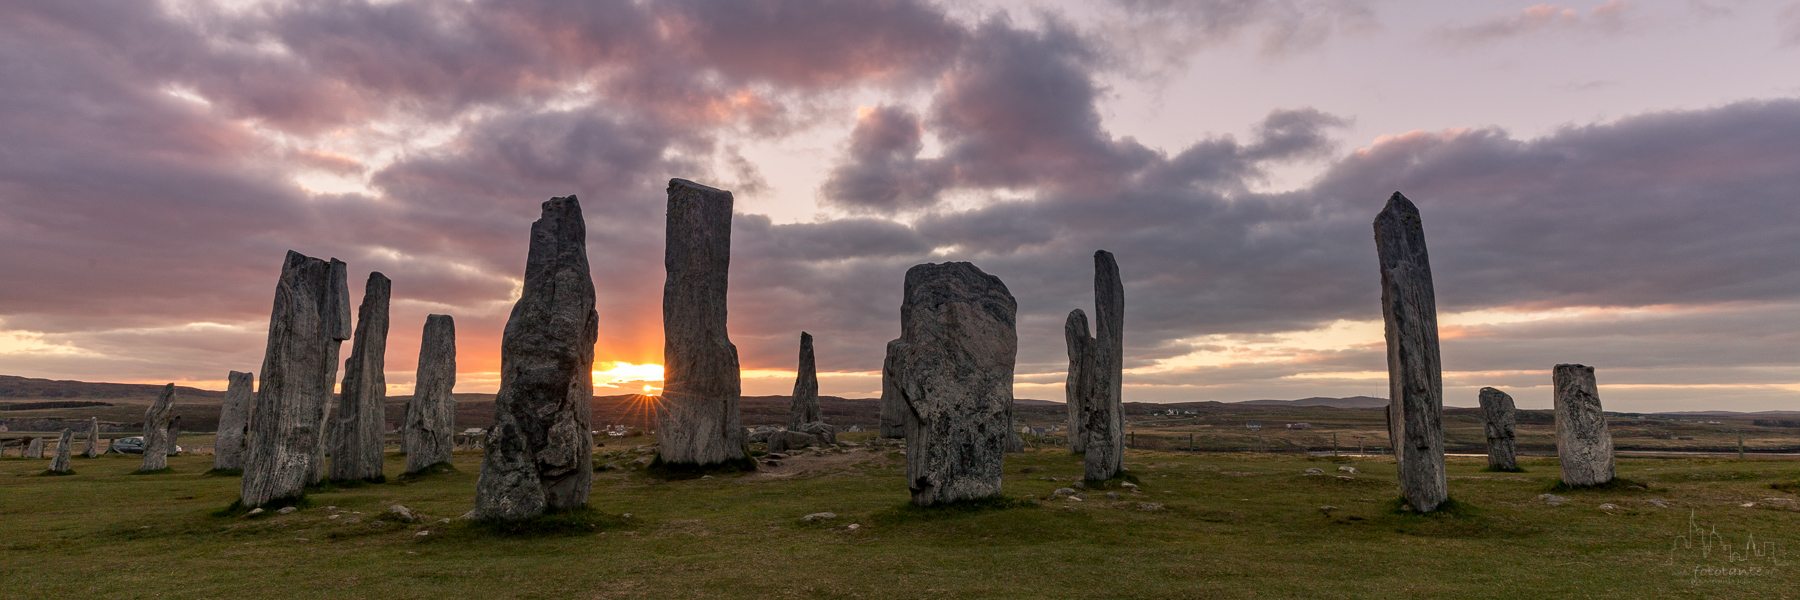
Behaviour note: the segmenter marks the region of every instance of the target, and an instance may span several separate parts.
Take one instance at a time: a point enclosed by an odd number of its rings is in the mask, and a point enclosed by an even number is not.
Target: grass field
[[[75,459],[75,476],[39,477],[48,460],[0,459],[0,596],[525,598],[1100,597],[1596,597],[1800,597],[1800,508],[1792,484],[1800,480],[1800,461],[1630,458],[1619,463],[1620,476],[1647,486],[1557,493],[1568,501],[1555,507],[1538,498],[1556,481],[1554,461],[1531,458],[1523,474],[1483,473],[1480,459],[1452,459],[1450,487],[1458,507],[1449,514],[1422,516],[1396,512],[1392,462],[1274,455],[1131,452],[1126,465],[1142,484],[1138,491],[1083,492],[1081,502],[1051,496],[1081,475],[1080,461],[1057,449],[1008,456],[1005,503],[977,509],[920,510],[907,506],[902,457],[894,448],[867,448],[795,457],[754,474],[668,482],[628,469],[597,473],[589,514],[557,534],[499,535],[456,519],[471,507],[479,455],[458,454],[458,472],[419,480],[316,492],[299,512],[249,518],[217,514],[237,497],[238,478],[206,476],[211,456],[176,456],[169,474],[133,475],[138,457]],[[424,515],[420,523],[397,523],[377,518],[396,502]],[[838,518],[805,524],[801,516],[826,510]],[[394,455],[388,463],[391,482],[403,463]],[[629,463],[627,455],[600,457],[599,462]]]

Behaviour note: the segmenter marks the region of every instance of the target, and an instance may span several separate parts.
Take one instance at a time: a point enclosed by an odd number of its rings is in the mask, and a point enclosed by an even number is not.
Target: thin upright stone
[[[1382,300],[1390,384],[1389,424],[1403,498],[1415,511],[1432,512],[1448,498],[1444,460],[1441,368],[1433,282],[1420,214],[1415,204],[1396,191],[1373,223],[1381,273]]]
[[[234,471],[243,469],[246,446],[246,433],[249,421],[249,413],[253,400],[253,373],[230,371],[228,375],[228,387],[222,405],[215,441],[215,457],[214,470]]]
[[[159,471],[168,468],[167,458],[173,449],[173,444],[170,426],[172,417],[172,406],[175,395],[175,385],[169,382],[163,389],[156,400],[146,411],[143,433],[144,441],[142,464],[139,471],[144,472]]]

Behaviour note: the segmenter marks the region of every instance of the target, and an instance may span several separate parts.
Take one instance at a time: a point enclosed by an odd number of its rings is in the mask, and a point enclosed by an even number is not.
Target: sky
[[[1061,325],[1071,308],[1092,312],[1092,252],[1115,253],[1125,282],[1126,401],[1157,402],[1387,394],[1379,279],[1370,222],[1396,189],[1421,208],[1437,287],[1446,405],[1474,407],[1480,386],[1502,387],[1525,408],[1548,408],[1553,364],[1592,364],[1609,410],[1800,410],[1800,0],[1424,1],[1339,0],[789,1],[326,0],[313,2],[83,0],[0,4],[0,374],[222,388],[225,372],[260,366],[273,290],[286,249],[348,262],[354,301],[372,270],[394,280],[387,369],[390,395],[410,394],[424,315],[455,316],[460,392],[496,390],[500,333],[520,287],[529,228],[543,199],[575,193],[584,209],[600,322],[595,393],[637,393],[660,379],[664,187],[678,176],[735,192],[729,320],[748,395],[791,391],[801,330],[814,334],[822,394],[876,397],[885,342],[898,334],[902,275],[914,263],[968,260],[1002,279],[1019,302],[1016,396],[1061,401],[1067,360]]]

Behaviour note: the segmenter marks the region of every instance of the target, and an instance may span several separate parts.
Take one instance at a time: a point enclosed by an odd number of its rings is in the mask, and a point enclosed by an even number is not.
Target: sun
[[[642,386],[642,394],[648,396],[654,396],[660,391],[660,387],[647,383]]]

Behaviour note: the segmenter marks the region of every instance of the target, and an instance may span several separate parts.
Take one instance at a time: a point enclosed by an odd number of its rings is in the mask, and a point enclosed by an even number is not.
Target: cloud
[[[1547,3],[1531,5],[1515,13],[1498,15],[1471,23],[1444,27],[1439,35],[1452,43],[1463,44],[1485,43],[1554,31],[1564,31],[1609,34],[1623,30],[1627,26],[1632,6],[1624,0],[1608,0],[1604,3],[1585,12],[1576,8]]]
[[[1179,63],[1189,54],[1202,47],[1227,43],[1242,37],[1254,38],[1264,56],[1283,56],[1315,49],[1341,31],[1366,31],[1377,26],[1373,1],[1364,0],[1118,0],[1114,3],[1124,10],[1124,20],[1114,27],[1125,33],[1113,39],[1140,41],[1141,45],[1134,54],[1160,54],[1164,60]]]
[[[1793,47],[1800,46],[1800,2],[1787,4],[1777,15],[1777,23],[1780,30],[1780,44],[1785,47]]]

